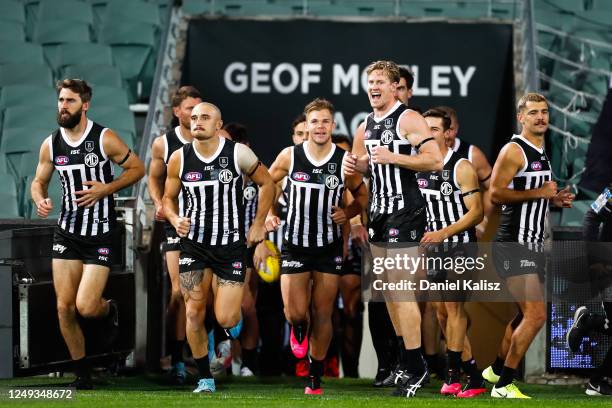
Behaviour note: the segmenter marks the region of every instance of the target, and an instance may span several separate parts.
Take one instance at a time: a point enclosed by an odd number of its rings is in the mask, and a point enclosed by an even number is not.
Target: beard
[[[57,122],[59,126],[68,129],[72,129],[78,125],[80,121],[82,113],[82,107],[78,111],[73,114],[65,111],[59,111],[57,115]],[[67,113],[69,116],[62,116]]]

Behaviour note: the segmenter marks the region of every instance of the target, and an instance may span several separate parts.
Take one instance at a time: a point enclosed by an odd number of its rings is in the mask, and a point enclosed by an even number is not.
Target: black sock
[[[90,378],[91,376],[91,372],[89,363],[86,359],[86,357],[82,357],[81,359],[73,360],[75,376],[79,378]]]
[[[425,362],[422,356],[421,352],[419,348],[415,349],[409,349],[405,350],[406,361],[406,365],[405,369],[409,372],[413,374],[421,374],[425,371],[426,367],[425,366]]]
[[[401,369],[405,369],[406,368],[408,363],[407,361],[407,357],[405,348],[403,338],[402,336],[396,336],[396,340],[395,342],[397,346],[396,353],[396,357],[398,364]]]
[[[390,370],[394,368],[397,362],[396,348],[396,338],[385,304],[378,302],[370,302],[368,305],[368,323],[371,333],[377,334],[372,337],[372,341],[377,357],[379,370]]]
[[[501,373],[503,369],[505,361],[505,360],[497,356],[495,361],[492,366],[493,372],[497,375],[501,375]]]
[[[221,342],[229,339],[229,337],[227,333],[224,328],[222,328],[219,324],[215,323],[214,328],[215,345],[217,345],[221,343]]]
[[[424,354],[424,356],[427,366],[430,371],[431,372],[435,372],[437,369],[437,363],[438,359],[437,354]]]
[[[309,358],[309,376],[316,377],[320,378],[323,374],[323,365],[324,361],[322,360],[315,360],[314,358],[310,357]]]
[[[495,386],[496,388],[500,388],[510,384],[513,382],[515,373],[515,369],[504,366],[501,373],[500,378],[498,382]]]
[[[174,366],[178,363],[183,361],[183,352],[185,341],[186,340],[174,340],[172,345],[171,354],[171,365]]]
[[[199,373],[202,378],[212,378],[212,375],[210,371],[210,367],[209,362],[208,355],[203,356],[205,357],[199,358],[194,358],[195,361],[198,367]]]
[[[453,351],[449,349],[447,351],[448,365],[448,369],[453,370],[459,370],[461,365],[461,351]]]
[[[247,349],[243,347],[242,350],[242,366],[245,367],[249,368],[253,373],[256,373],[257,369],[257,350],[256,348],[252,349]]]
[[[293,327],[294,335],[297,341],[301,344],[306,336],[306,331],[305,324],[303,322],[293,325]]]
[[[471,358],[470,360],[464,361],[461,363],[461,367],[465,374],[466,374],[472,378],[481,375],[480,371],[478,369],[475,359]]]

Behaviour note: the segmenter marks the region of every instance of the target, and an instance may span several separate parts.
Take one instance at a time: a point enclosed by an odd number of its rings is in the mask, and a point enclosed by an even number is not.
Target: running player
[[[434,245],[429,251],[430,256],[464,256],[476,252],[473,246],[476,242],[475,227],[483,216],[482,205],[477,175],[473,167],[467,159],[461,157],[445,145],[445,137],[451,125],[450,117],[440,110],[432,109],[423,114],[437,142],[444,157],[444,166],[442,172],[417,172],[417,180],[428,206],[427,218],[428,228],[421,241],[423,243],[452,243],[448,246]],[[460,381],[461,356],[464,349],[467,327],[467,316],[464,306],[464,300],[460,297],[446,296],[441,292],[442,297],[449,299],[435,304],[439,313],[445,316],[443,327],[447,345],[447,368],[445,381],[440,392],[444,395],[455,395],[459,397],[472,397],[486,391],[482,379],[475,365],[470,365],[471,371],[467,373],[470,379],[462,392]],[[454,277],[447,277],[448,271],[428,271],[428,277],[436,281],[443,281]]]
[[[544,96],[536,93],[529,93],[521,97],[517,105],[517,119],[522,126],[521,134],[513,136],[510,142],[503,147],[494,165],[491,181],[491,196],[494,203],[503,206],[494,249],[496,268],[500,276],[505,279],[510,292],[517,302],[520,311],[516,318],[508,325],[494,364],[483,371],[483,377],[495,385],[490,395],[497,398],[530,398],[522,393],[513,382],[515,371],[529,346],[546,321],[546,311],[541,282],[544,276],[545,260],[543,254],[544,234],[549,202],[559,207],[571,207],[574,196],[567,188],[558,192],[556,183],[551,179],[551,167],[544,148],[544,137],[549,125],[548,103]]]
[[[357,130],[353,146],[353,154],[347,157],[345,165],[348,174],[370,172],[370,210],[369,229],[371,242],[419,242],[425,232],[426,218],[426,206],[414,176],[417,171],[441,171],[443,160],[438,147],[431,135],[428,125],[420,114],[409,109],[396,99],[396,89],[399,82],[399,68],[393,61],[376,61],[367,68],[368,80],[368,97],[374,111]],[[412,398],[429,374],[421,353],[420,311],[416,302],[398,302],[388,301],[387,305],[397,338],[403,352],[400,356],[401,373],[397,373],[397,394]]]
[[[331,318],[338,290],[339,278],[342,268],[342,235],[340,226],[359,213],[367,201],[367,191],[359,176],[344,176],[343,159],[348,153],[333,144],[331,138],[335,125],[333,119],[334,107],[328,100],[316,99],[305,107],[309,140],[297,146],[283,149],[269,170],[276,183],[287,177],[285,194],[288,198],[288,213],[282,253],[281,287],[286,317],[292,326],[291,345],[296,357],[301,358],[308,352],[308,332],[310,326],[310,357],[309,380],[304,394],[322,394],[321,379],[323,372],[323,361],[326,355],[332,334]],[[341,208],[343,193],[346,186],[353,193],[354,201],[345,208]],[[268,229],[275,229],[280,223],[279,217],[272,215],[267,220]],[[309,317],[310,308],[313,314]]]
[[[171,329],[172,337],[170,345],[171,363],[171,379],[178,384],[183,384],[186,377],[185,366],[183,360],[183,352],[185,340],[185,308],[179,284],[179,268],[180,238],[171,224],[167,221],[163,211],[163,205],[162,201],[166,174],[166,167],[172,153],[187,143],[191,143],[192,139],[190,124],[190,118],[193,107],[202,101],[199,91],[195,87],[189,86],[180,87],[172,98],[172,107],[174,116],[178,119],[178,126],[155,139],[152,144],[151,151],[151,161],[149,166],[148,181],[149,194],[155,206],[155,220],[164,221],[164,227],[166,235],[166,241],[163,246],[166,264],[171,284],[171,294],[166,311],[166,323]],[[183,207],[178,210],[182,216]]]
[[[31,195],[39,217],[46,218],[51,212],[54,204],[46,193],[54,169],[58,171],[62,186],[63,198],[59,219],[54,234],[52,252],[52,269],[60,329],[75,367],[76,380],[70,385],[78,389],[93,389],[86,355],[85,339],[77,318],[77,313],[85,319],[103,319],[108,328],[110,340],[118,334],[118,307],[113,300],[105,300],[102,296],[108,278],[113,254],[121,249],[113,242],[113,234],[117,224],[113,197],[114,193],[137,182],[144,174],[144,165],[115,132],[87,119],[93,91],[86,82],[78,79],[65,79],[57,83],[58,101],[57,121],[60,127],[42,143],[35,177],[31,186]],[[112,162],[117,164],[125,170],[114,180]]]
[[[169,162],[163,202],[166,216],[182,239],[181,254],[179,260],[181,289],[185,300],[187,321],[186,335],[201,376],[194,392],[215,392],[215,385],[210,369],[207,348],[207,337],[204,327],[206,303],[211,291],[214,298],[214,311],[217,322],[224,328],[235,327],[240,320],[245,276],[245,235],[249,244],[254,245],[265,238],[265,217],[274,197],[274,186],[268,172],[247,145],[235,143],[217,135],[222,125],[221,111],[211,103],[200,103],[193,108],[191,118],[191,132],[194,140],[172,154]],[[260,186],[259,205],[256,217],[247,235],[244,229],[243,186],[245,174]],[[182,190],[181,203],[184,209],[184,216],[178,215],[177,200]]]

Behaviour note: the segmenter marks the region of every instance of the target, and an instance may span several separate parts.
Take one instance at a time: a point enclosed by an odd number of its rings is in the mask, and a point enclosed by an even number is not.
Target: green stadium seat
[[[9,194],[13,196],[18,197],[18,184],[15,177],[11,174],[7,172],[0,172],[0,180],[2,180],[2,187],[1,192]]]
[[[39,6],[37,14],[37,20],[59,20],[64,21],[85,23],[92,26],[94,22],[92,6],[86,2],[74,0],[55,0],[53,1],[43,1]]]
[[[112,106],[125,109],[129,109],[128,95],[125,89],[121,88],[101,85],[95,85],[93,89],[92,106]]]
[[[612,3],[608,0],[591,0],[591,5],[590,9],[592,10],[603,11],[612,11]]]
[[[579,12],[585,10],[585,4],[583,0],[538,0],[533,2],[537,13],[537,11],[541,10],[561,10],[567,12]]]
[[[0,22],[3,24],[7,22],[14,22],[19,23],[23,26],[26,22],[24,5],[20,2],[11,0],[2,0],[0,3]]]
[[[57,20],[41,20],[36,23],[33,38],[34,42],[45,45],[48,44],[55,44],[79,42],[89,43],[91,39],[89,24],[86,23],[72,22],[67,23],[66,20]]]
[[[12,173],[17,177],[22,176],[18,173],[21,171],[21,160],[24,154],[31,153],[37,154],[43,141],[54,129],[44,128],[23,127],[21,128],[4,129],[2,136],[2,140],[0,144],[0,152],[6,156],[6,163],[8,172]]]
[[[93,86],[100,85],[112,87],[122,87],[123,85],[121,73],[117,67],[109,65],[71,65],[73,66],[68,66],[61,70],[60,78],[77,78],[84,79]]]
[[[52,67],[57,73],[63,67],[71,65],[77,65],[86,62],[87,64],[98,65],[113,65],[112,53],[110,47],[106,45],[93,43],[71,43],[67,44],[62,44],[57,47],[57,60],[54,62],[58,65],[52,65]]]
[[[535,16],[536,22],[554,28],[561,29],[564,22],[567,22],[570,17],[566,14],[562,14],[558,11],[544,10],[535,10]]]
[[[35,84],[43,86],[52,86],[52,73],[48,66],[34,63],[31,64],[17,63],[0,65],[0,87],[17,84]]]
[[[10,21],[0,21],[0,41],[12,41],[16,42],[19,41],[26,42],[25,33],[23,24],[18,22]]]
[[[150,56],[155,45],[155,29],[153,25],[142,23],[126,23],[119,25],[105,25],[100,35],[100,42],[111,46],[115,63],[119,68],[124,79],[136,79],[141,73],[146,61]]]
[[[43,49],[40,45],[13,40],[11,41],[0,40],[0,65],[5,64],[37,64],[42,65],[46,63],[44,57]]]
[[[56,116],[57,109],[56,104],[51,104],[46,109],[42,107],[37,107],[34,109],[27,105],[15,106],[7,107],[4,112],[3,119],[3,131],[12,128],[22,128],[26,127],[45,128],[49,130],[45,133],[48,135],[50,131],[57,127]],[[29,137],[36,137],[36,135],[30,135]],[[4,143],[4,136],[2,141]]]
[[[326,0],[314,1],[308,3],[308,13],[317,16],[395,16],[395,1],[383,0],[375,2],[364,0],[357,0],[342,2],[338,2]],[[295,8],[299,11],[299,3]]]
[[[19,205],[17,196],[0,190],[0,218],[10,218],[8,219],[22,218],[19,209]]]
[[[510,4],[502,3],[496,3],[494,2],[491,7],[491,11],[492,17],[501,19],[506,20],[513,20],[519,18],[521,15],[521,8],[518,4],[514,3],[508,3]]]
[[[182,5],[182,9],[185,14],[190,15],[195,15],[206,14],[211,13],[213,9],[210,0],[183,0]]]
[[[579,200],[573,202],[572,208],[565,208],[562,210],[561,221],[561,226],[576,227],[582,227],[585,213],[590,207],[592,200]]]
[[[59,218],[63,197],[61,185],[58,174],[54,171],[48,186],[48,197],[52,200],[53,209],[48,219],[55,219]],[[30,187],[34,177],[33,175],[27,177],[25,181],[25,186],[22,200],[24,209],[24,214],[31,219],[38,219],[35,207],[31,199],[30,191]]]
[[[114,107],[116,106],[97,106],[96,104],[92,104],[90,111],[88,113],[88,117],[95,121],[103,126],[113,129],[124,129],[135,135],[135,121],[133,113],[129,109]]]
[[[57,93],[55,89],[49,86],[27,85],[9,85],[2,88],[0,92],[0,110],[9,107],[27,103],[28,106],[40,106],[47,107],[55,106],[57,99]]]
[[[150,24],[159,27],[160,25],[160,21],[159,10],[156,4],[149,3],[142,1],[111,0],[107,3],[103,18],[103,24],[108,25],[109,24],[114,27],[117,25],[125,24],[125,22],[133,22]]]

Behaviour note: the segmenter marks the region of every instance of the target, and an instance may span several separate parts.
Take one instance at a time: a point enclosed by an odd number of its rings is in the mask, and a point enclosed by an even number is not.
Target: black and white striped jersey
[[[256,216],[258,205],[258,201],[259,187],[256,183],[249,179],[247,179],[245,183],[243,192],[245,215],[245,232],[247,234]]]
[[[185,144],[189,143],[182,135],[180,126],[179,125],[162,136],[164,143],[164,161],[167,165],[173,152],[181,148]],[[184,216],[184,210],[182,196],[182,190],[179,194],[178,203],[178,213],[180,217]]]
[[[287,177],[285,177],[282,182],[282,193],[278,200],[277,206],[280,220],[280,225],[276,231],[272,231],[268,233],[267,239],[274,243],[279,250],[282,250],[282,245],[284,234],[288,209],[286,195],[287,181]]]
[[[405,208],[422,208],[425,204],[416,182],[414,171],[393,164],[374,164],[370,159],[370,214],[391,214]],[[416,154],[410,143],[399,135],[399,127],[400,117],[408,108],[398,101],[385,117],[376,118],[371,112],[366,119],[364,141],[367,152],[371,159],[373,147],[386,146],[392,152],[407,155]]]
[[[472,163],[473,158],[472,153],[473,155],[473,145],[461,140],[456,136],[452,150],[458,154],[462,158],[466,159]]]
[[[103,136],[108,129],[88,119],[86,128],[81,138],[74,142],[69,139],[62,127],[57,130],[47,139],[50,153],[50,158],[59,174],[63,194],[58,225],[64,232],[87,237],[95,237],[110,232],[116,224],[116,216],[113,196],[109,195],[103,198],[90,208],[79,207],[76,202],[78,198],[74,192],[88,189],[89,187],[82,184],[86,181],[95,181],[108,184],[113,181],[113,169],[111,161],[104,151],[103,144]]]
[[[420,172],[416,174],[418,184],[422,194],[427,203],[427,225],[428,231],[436,231],[444,228],[456,222],[468,212],[468,210],[464,203],[460,188],[456,177],[457,167],[460,162],[467,159],[461,157],[451,149],[449,149],[444,160],[443,170],[435,172]],[[446,239],[445,242],[476,242],[475,228],[473,227],[467,230]]]
[[[285,231],[285,239],[290,245],[308,248],[323,247],[340,240],[342,236],[340,227],[331,220],[332,206],[341,206],[344,189],[344,174],[342,166],[342,162],[346,152],[332,144],[331,149],[327,157],[317,162],[310,155],[307,149],[311,142],[307,141],[292,148],[291,163],[287,179],[286,192],[288,199],[288,210]]]
[[[193,241],[208,247],[222,246],[238,242],[245,242],[243,192],[244,178],[235,156],[237,144],[224,138],[219,138],[219,146],[215,154],[208,158],[201,156],[196,150],[192,143],[185,144],[181,149],[181,161],[180,178],[182,185],[182,199],[185,210],[185,217],[189,218],[191,222],[189,232],[186,239]]]
[[[518,203],[502,205],[501,216],[496,241],[509,241],[523,243],[540,243],[544,241],[545,223],[548,213],[549,200],[542,198]],[[514,177],[508,188],[520,191],[535,189],[542,187],[546,181],[552,181],[550,162],[543,148],[538,148],[521,135],[514,135],[509,143],[514,143],[521,149],[525,165]]]

